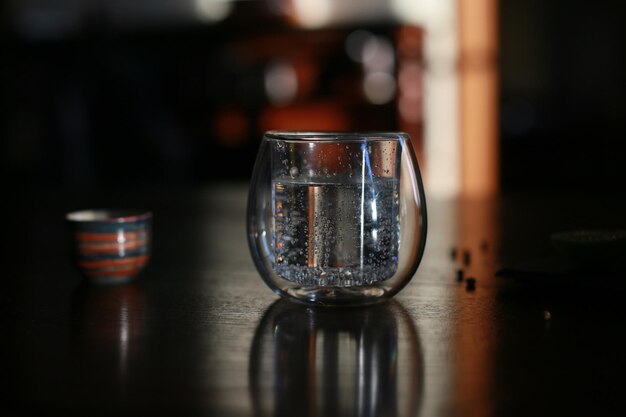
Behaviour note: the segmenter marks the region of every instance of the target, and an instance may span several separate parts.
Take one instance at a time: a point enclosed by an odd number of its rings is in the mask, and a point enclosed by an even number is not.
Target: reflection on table
[[[257,416],[285,416],[289,415],[310,416],[416,416],[419,411],[423,390],[423,372],[421,348],[415,325],[402,306],[396,302],[357,309],[321,309],[309,308],[279,300],[268,308],[256,331],[251,351],[250,366],[250,386],[253,405]]]
[[[72,317],[71,346],[73,353],[72,384],[77,402],[83,405],[85,409],[94,411],[103,406],[107,409],[118,410],[122,406],[129,403],[128,388],[132,365],[137,363],[147,345],[140,340],[145,336],[147,299],[142,281],[124,285],[110,286],[98,286],[82,283],[75,290],[72,297]]]

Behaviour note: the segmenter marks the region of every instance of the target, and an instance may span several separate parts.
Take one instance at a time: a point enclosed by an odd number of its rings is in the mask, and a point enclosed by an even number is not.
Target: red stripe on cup
[[[99,241],[112,242],[110,241],[117,242],[121,238],[125,240],[138,239],[144,239],[148,236],[146,232],[133,232],[111,233],[95,233],[75,232],[74,237],[78,240],[84,242],[101,242]]]
[[[121,251],[127,251],[144,247],[146,247],[148,242],[145,240],[138,240],[134,241],[120,243],[113,243],[91,244],[85,244],[79,245],[78,249],[79,253],[86,254],[106,254],[115,253]]]
[[[79,266],[86,268],[101,268],[130,265],[131,266],[142,266],[146,264],[148,260],[149,256],[145,255],[143,256],[137,256],[128,258],[118,259],[112,259],[89,261],[85,261],[79,262]]]

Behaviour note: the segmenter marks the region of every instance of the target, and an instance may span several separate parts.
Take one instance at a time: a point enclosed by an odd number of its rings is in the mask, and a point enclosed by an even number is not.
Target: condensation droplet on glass
[[[289,173],[292,178],[294,178],[298,175],[299,171],[297,167],[295,166],[294,166],[290,168]]]

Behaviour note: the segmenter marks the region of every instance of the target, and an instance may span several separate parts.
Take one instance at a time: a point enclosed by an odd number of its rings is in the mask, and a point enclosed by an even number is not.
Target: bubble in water
[[[289,172],[291,177],[294,178],[298,175],[299,171],[297,167],[294,166],[290,168]]]
[[[367,285],[390,278],[397,268],[397,212],[394,208],[397,192],[397,183],[387,179],[376,182],[376,196],[366,191],[366,207],[371,204],[370,198],[375,198],[380,215],[376,222],[367,209],[363,218],[360,184],[304,184],[294,179],[275,183],[274,205],[281,210],[274,213],[275,227],[273,269],[283,278],[306,287],[321,286],[342,286]],[[378,230],[378,240],[371,238],[373,228]],[[315,199],[311,200],[311,187],[315,187]]]

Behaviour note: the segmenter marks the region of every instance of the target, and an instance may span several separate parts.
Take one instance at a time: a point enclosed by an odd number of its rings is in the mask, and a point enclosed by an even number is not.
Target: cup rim
[[[264,133],[264,139],[274,140],[310,142],[327,141],[355,141],[360,142],[364,141],[393,140],[408,139],[409,135],[405,132],[395,131],[312,131],[278,130],[271,130]]]
[[[143,210],[123,209],[85,209],[70,212],[66,214],[66,220],[70,222],[79,223],[126,223],[150,219],[152,216],[152,212]]]

